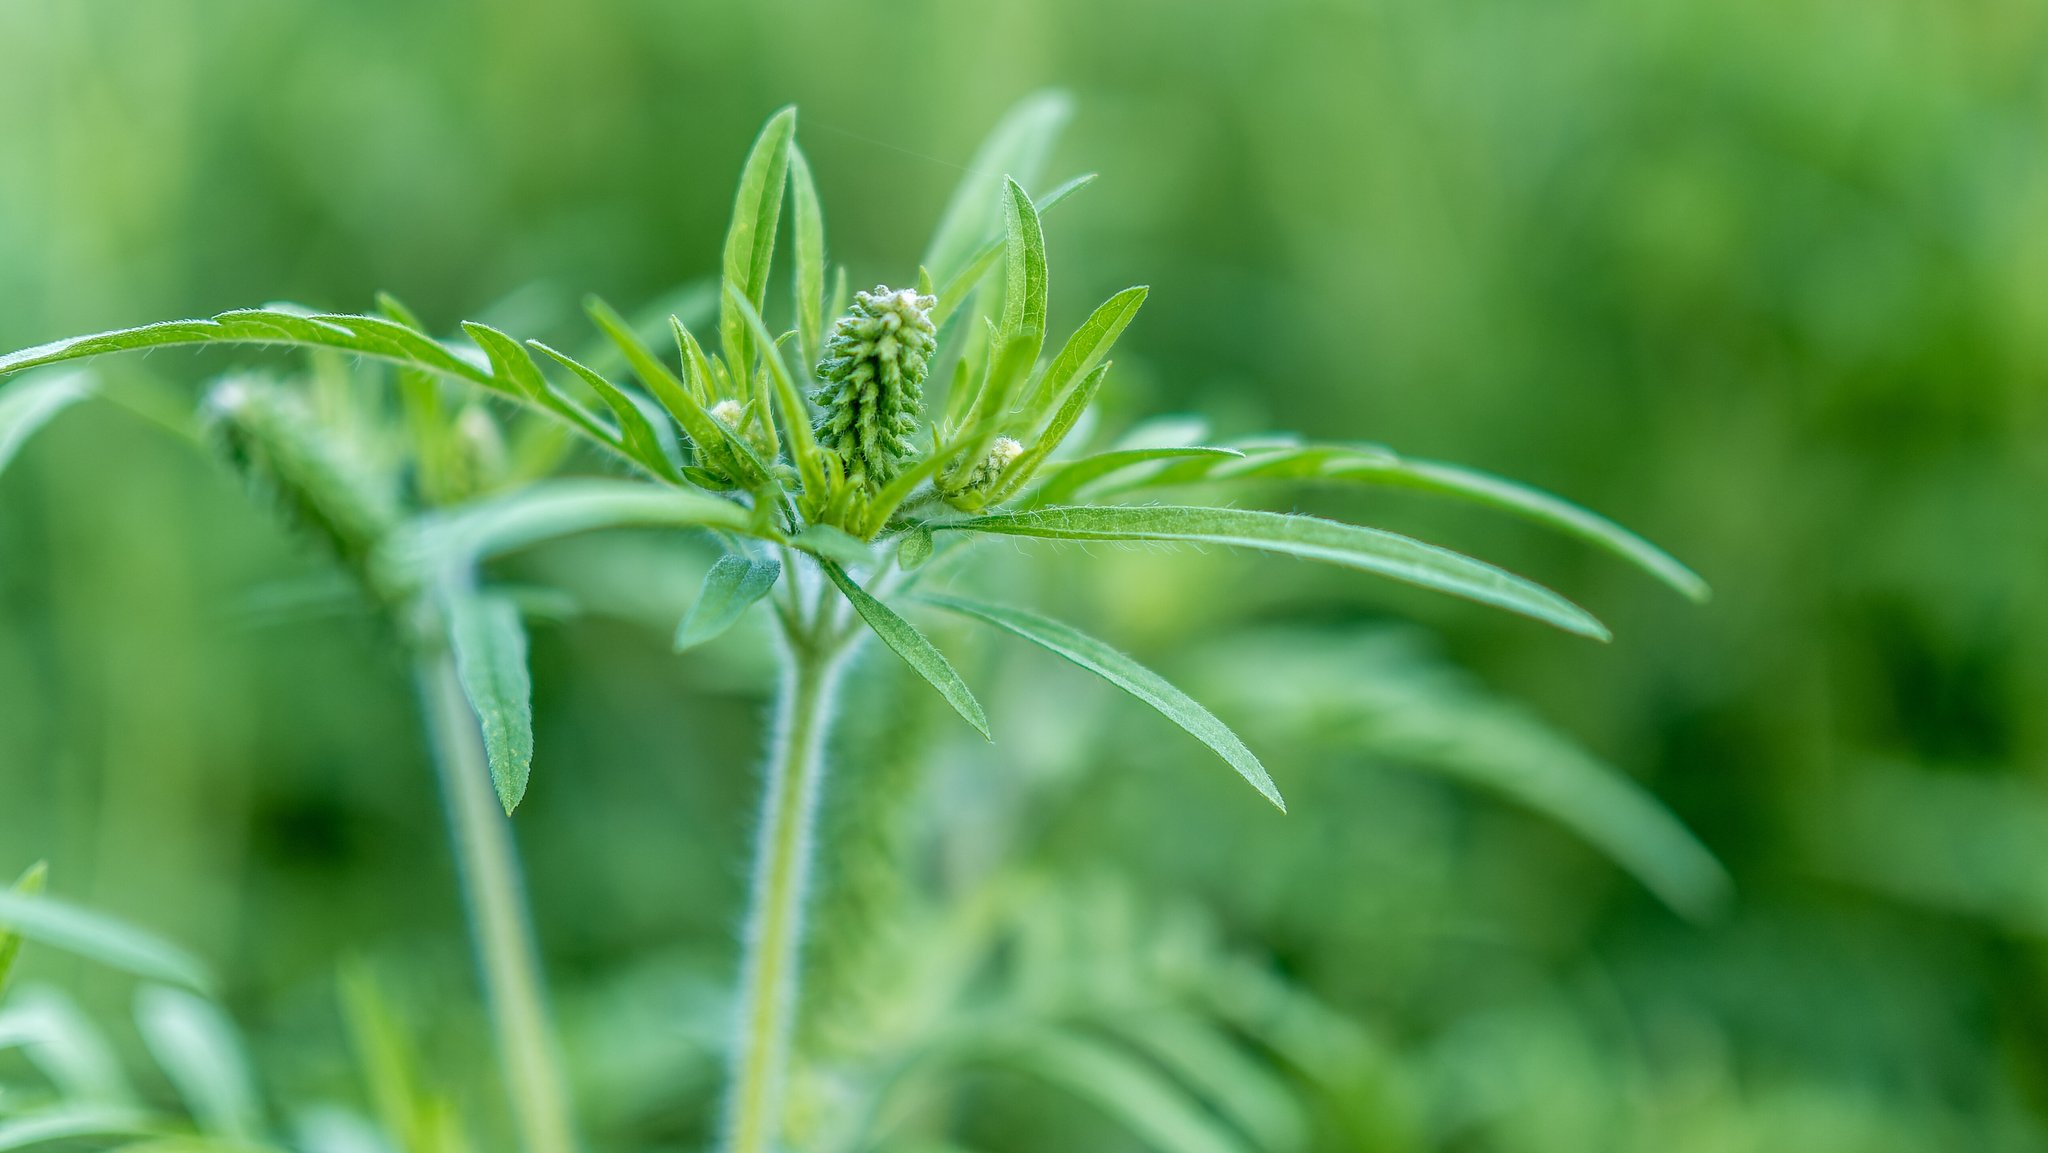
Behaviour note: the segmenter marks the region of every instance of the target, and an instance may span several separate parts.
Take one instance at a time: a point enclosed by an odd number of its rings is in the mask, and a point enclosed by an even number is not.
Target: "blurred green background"
[[[1050,84],[1078,108],[1052,167],[1102,178],[1048,221],[1055,329],[1130,282],[1153,293],[1119,350],[1111,421],[1198,411],[1229,435],[1284,427],[1462,462],[1544,486],[1641,530],[1705,574],[1717,597],[1698,610],[1608,558],[1504,520],[1393,494],[1284,497],[1417,532],[1533,575],[1602,614],[1618,638],[1600,647],[1476,608],[1265,561],[1065,549],[1008,591],[1085,625],[1189,685],[1260,750],[1294,810],[1281,818],[1158,720],[1066,666],[983,637],[948,638],[987,700],[1000,744],[971,747],[870,661],[860,711],[931,729],[916,873],[936,887],[993,844],[1059,895],[1118,890],[1140,909],[1195,909],[1227,947],[1351,1023],[1375,1056],[1330,1094],[1370,1121],[1316,1147],[1520,1151],[2048,1149],[2048,412],[2048,8],[2030,0],[1930,3],[1337,0],[826,4],[0,0],[0,346],[283,299],[349,312],[389,288],[440,329],[483,314],[522,334],[582,341],[582,292],[633,308],[715,269],[739,160],[768,112],[792,101],[826,202],[828,243],[858,284],[902,283],[981,133],[1018,97]],[[57,890],[166,932],[215,960],[280,1099],[353,1099],[332,987],[336,960],[365,954],[391,974],[419,1034],[482,1117],[492,1110],[453,880],[405,672],[365,619],[281,611],[285,590],[324,571],[207,456],[116,407],[68,412],[0,480],[0,873],[48,858]],[[535,630],[538,771],[516,823],[590,1129],[605,1149],[692,1148],[715,1102],[716,1061],[687,1021],[712,1019],[734,948],[768,666],[742,639],[677,659],[665,643],[704,562],[674,542],[621,536],[536,554],[586,587],[586,614]],[[1651,788],[1729,866],[1736,896],[1719,918],[1688,922],[1556,819],[1427,769],[1435,746],[1469,732],[1468,697],[1573,741]],[[988,1150],[1137,1147],[1073,1101],[998,1079],[968,1093],[961,1138]],[[234,355],[163,352],[96,368],[140,387],[197,382]],[[31,973],[118,1007],[122,982],[46,955]]]

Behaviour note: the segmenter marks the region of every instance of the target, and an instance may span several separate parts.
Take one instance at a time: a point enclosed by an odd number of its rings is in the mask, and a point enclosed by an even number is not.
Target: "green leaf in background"
[[[745,163],[724,248],[723,270],[725,293],[721,298],[720,330],[728,366],[743,387],[753,370],[754,335],[736,306],[735,297],[749,303],[757,314],[765,305],[768,280],[796,121],[794,106],[778,110],[765,125]]]
[[[789,155],[789,172],[793,203],[793,281],[794,309],[802,356],[807,367],[815,364],[820,360],[826,322],[824,293],[825,279],[825,235],[820,199],[809,164],[802,151],[792,143]]]
[[[495,791],[508,817],[526,792],[533,754],[530,674],[527,667],[527,639],[515,604],[501,596],[461,589],[444,597],[450,637],[461,687],[479,721]]]
[[[1285,812],[1285,803],[1264,767],[1228,726],[1175,686],[1118,650],[1063,623],[1020,610],[955,597],[928,594],[921,598],[929,603],[986,622],[1039,645],[1110,682],[1157,711],[1216,752],[1277,807]]]
[[[1309,1122],[1302,1105],[1273,1066],[1234,1042],[1227,1030],[1200,1016],[1170,1008],[1112,1017],[1107,1027],[1126,1043],[1166,1070],[1251,1138],[1260,1150],[1300,1150],[1306,1145]]]
[[[24,939],[19,933],[0,927],[0,996],[6,992],[14,967],[18,962]],[[15,894],[26,897],[36,897],[46,888],[48,871],[46,862],[37,862],[29,867],[15,883],[12,890]]]
[[[1182,506],[1077,506],[1007,512],[933,525],[934,530],[958,530],[1065,540],[1145,540],[1216,544],[1291,555],[1356,569],[1512,611],[1582,636],[1606,641],[1611,634],[1594,617],[1557,594],[1523,578],[1452,551],[1389,532],[1312,517],[1261,511]]]
[[[1071,99],[1063,92],[1045,91],[1030,95],[1009,110],[981,145],[949,201],[921,262],[937,283],[945,284],[968,263],[971,255],[994,230],[995,219],[991,214],[1006,176],[1028,185],[1035,183],[1073,110]]]
[[[247,1056],[232,1024],[215,1004],[181,989],[147,985],[138,991],[135,1016],[140,1035],[204,1134],[231,1142],[251,1142],[259,1138],[264,1126]]]
[[[940,651],[920,631],[858,585],[837,562],[820,558],[820,565],[867,625],[916,673],[934,687],[954,710],[986,738],[992,739],[985,713],[969,688]]]
[[[89,378],[83,372],[52,372],[19,381],[0,389],[0,471],[4,471],[21,447],[46,423],[65,408],[85,398],[91,392]]]
[[[680,623],[673,642],[674,651],[682,652],[716,638],[736,623],[748,608],[770,592],[781,575],[782,565],[773,558],[753,559],[727,553],[718,559],[707,573],[701,591]]]
[[[0,1151],[10,1151],[75,1139],[146,1134],[150,1129],[150,1119],[139,1111],[121,1106],[87,1103],[65,1103],[14,1115],[0,1121]]]
[[[1060,1029],[1020,1031],[991,1043],[991,1054],[1004,1066],[1029,1074],[1093,1104],[1160,1153],[1252,1153],[1248,1144],[1177,1085],[1145,1061],[1113,1046]]]
[[[1278,739],[1316,740],[1334,753],[1362,749],[1402,764],[1491,791],[1576,832],[1680,914],[1706,920],[1725,904],[1731,886],[1726,872],[1708,848],[1654,796],[1622,770],[1601,760],[1518,703],[1492,695],[1463,671],[1436,657],[1410,631],[1389,629],[1347,634],[1275,630],[1217,644],[1203,663],[1212,692],[1238,702]]]
[[[205,993],[213,983],[207,968],[188,952],[150,933],[108,916],[54,898],[0,890],[0,927],[28,940],[58,948],[142,977],[182,985]]]

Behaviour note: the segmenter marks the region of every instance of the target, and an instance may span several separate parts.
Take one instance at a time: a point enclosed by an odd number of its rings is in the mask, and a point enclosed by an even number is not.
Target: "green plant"
[[[1275,806],[1284,804],[1265,767],[1225,723],[1174,685],[1097,638],[1024,610],[929,588],[959,574],[974,544],[996,538],[1227,546],[1318,561],[1486,603],[1589,638],[1608,636],[1594,616],[1547,588],[1464,555],[1381,529],[1224,503],[1269,482],[1399,485],[1433,491],[1513,512],[1616,552],[1696,600],[1706,594],[1700,578],[1646,542],[1596,515],[1512,482],[1371,447],[1272,437],[1211,446],[1140,435],[1088,455],[1067,452],[1111,373],[1108,354],[1147,296],[1142,286],[1112,295],[1047,357],[1049,279],[1042,214],[1087,183],[1085,176],[1033,198],[1034,168],[1065,116],[1058,98],[1035,98],[1001,124],[962,182],[911,285],[846,298],[844,269],[828,301],[821,203],[787,109],[771,118],[746,161],[725,248],[715,354],[671,317],[677,359],[667,362],[614,310],[593,300],[588,311],[641,382],[636,390],[547,345],[465,323],[470,348],[436,340],[392,301],[378,317],[264,308],[76,338],[0,357],[0,375],[125,349],[216,343],[292,345],[395,364],[412,466],[395,472],[351,464],[332,420],[250,378],[214,390],[228,444],[329,540],[413,640],[512,1088],[528,1149],[548,1153],[568,1147],[566,1109],[533,1105],[556,1091],[506,831],[482,791],[486,771],[507,815],[524,795],[533,751],[519,601],[479,579],[485,560],[565,533],[636,524],[708,531],[727,548],[678,633],[679,648],[710,640],[758,601],[775,614],[782,672],[754,863],[723,1144],[736,1153],[762,1153],[781,1137],[827,737],[848,660],[871,633],[985,738],[992,728],[978,699],[948,659],[898,608],[929,607],[990,625],[1052,651],[1142,700],[1218,754]],[[497,426],[441,378],[542,415],[593,444],[633,479],[540,478],[558,459],[540,452],[540,468],[508,469]],[[789,328],[768,323],[771,265],[786,215],[794,270]],[[1223,497],[1194,506],[1111,503],[1173,485]],[[349,376],[331,364],[312,384],[350,394]],[[341,396],[326,413],[377,411]],[[943,398],[927,404],[926,380],[946,381]]]

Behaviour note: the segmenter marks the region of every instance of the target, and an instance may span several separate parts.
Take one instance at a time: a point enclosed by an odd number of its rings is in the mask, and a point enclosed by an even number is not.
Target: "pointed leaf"
[[[742,322],[756,338],[772,381],[776,403],[783,416],[785,434],[806,490],[814,499],[822,497],[826,488],[822,463],[813,432],[811,412],[782,356],[777,342],[768,331],[756,308],[729,287],[727,298],[739,312]]]
[[[213,983],[206,967],[191,954],[153,934],[106,915],[52,897],[0,890],[0,927],[28,940],[68,951],[100,963],[144,977],[206,991]]]
[[[1041,347],[1046,327],[1048,273],[1042,226],[1037,212],[1023,188],[1013,180],[1006,179],[1004,190],[1004,214],[1006,238],[1006,287],[1001,328],[1006,339],[1014,339],[1022,333],[1036,333]],[[1036,361],[1039,346],[1033,346],[1031,360]]]
[[[999,235],[980,248],[963,268],[941,286],[935,294],[938,302],[932,313],[933,323],[943,325],[1004,256],[1007,246],[1007,235]],[[1042,217],[1068,197],[1091,184],[1097,177],[1090,173],[1069,180],[1034,202],[1035,211]],[[921,282],[930,279],[930,272],[921,266],[920,272]]]
[[[773,558],[754,559],[727,553],[716,561],[707,574],[698,597],[681,621],[674,639],[674,650],[680,653],[720,636],[741,618],[746,609],[769,593],[781,575],[782,565]]]
[[[764,306],[775,237],[779,222],[796,116],[795,107],[784,107],[770,118],[753,146],[744,167],[725,244],[723,266],[725,294],[721,299],[720,330],[728,367],[743,384],[751,373],[755,346],[752,333],[734,303],[735,293],[758,313]]]
[[[806,365],[814,365],[820,360],[825,328],[825,235],[819,195],[807,160],[801,150],[792,143],[789,155],[789,170],[793,204],[794,233],[793,246],[795,315],[802,356]]]
[[[1260,761],[1222,721],[1171,683],[1116,649],[1066,624],[1020,610],[956,597],[929,594],[921,598],[933,605],[981,620],[1037,644],[1104,679],[1147,704],[1212,749],[1284,813],[1286,804]]]
[[[480,725],[495,790],[508,816],[523,798],[530,774],[533,751],[530,674],[527,669],[527,637],[514,602],[503,596],[460,590],[443,598],[459,681]]]
[[[909,666],[936,689],[954,710],[986,738],[992,739],[984,711],[968,687],[944,656],[920,631],[858,585],[837,562],[820,558],[819,564],[852,605],[865,623]]]
[[[933,525],[934,530],[957,530],[1068,540],[1150,540],[1227,545],[1302,557],[1352,568],[1506,609],[1581,635],[1606,641],[1610,634],[1594,617],[1549,589],[1467,556],[1390,532],[1311,517],[1261,511],[1180,506],[1074,506],[1001,513]]]
[[[1075,331],[1054,358],[1040,382],[1032,403],[1034,414],[1059,401],[1073,384],[1087,375],[1109,352],[1122,332],[1133,319],[1149,294],[1148,286],[1134,286],[1115,294],[1096,309]]]
[[[580,379],[612,410],[618,421],[628,450],[639,463],[656,477],[674,482],[681,479],[680,469],[672,458],[673,442],[666,427],[658,428],[633,397],[598,373],[542,342],[528,341],[530,347],[548,356]]]

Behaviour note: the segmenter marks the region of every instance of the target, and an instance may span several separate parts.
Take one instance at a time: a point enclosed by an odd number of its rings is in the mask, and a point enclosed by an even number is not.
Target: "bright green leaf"
[[[725,244],[723,266],[725,294],[721,298],[720,331],[728,367],[744,385],[752,370],[755,340],[743,316],[735,306],[735,296],[751,305],[757,314],[764,306],[776,233],[779,222],[796,116],[795,107],[785,107],[774,114],[763,128],[745,163]]]
[[[530,675],[527,666],[527,638],[516,607],[508,598],[461,589],[444,597],[448,627],[460,684],[480,725],[494,787],[506,813],[510,815],[523,797],[530,776],[533,748]]]
[[[1182,506],[1079,506],[1008,512],[934,525],[935,530],[957,530],[1067,540],[1149,540],[1217,544],[1291,555],[1357,569],[1519,613],[1577,634],[1604,640],[1610,635],[1594,617],[1557,594],[1523,578],[1458,553],[1389,532],[1312,517],[1260,511]]]
[[[956,712],[986,738],[992,739],[984,711],[968,687],[944,656],[920,631],[858,585],[837,562],[821,558],[820,565],[867,625],[914,671],[934,687]]]
[[[769,593],[781,575],[782,565],[773,558],[753,559],[728,553],[716,561],[707,574],[698,597],[681,621],[674,639],[674,651],[681,652],[712,640],[729,629],[750,606]]]
[[[921,598],[939,607],[979,619],[1039,645],[1106,680],[1150,706],[1216,752],[1284,813],[1286,805],[1261,762],[1221,720],[1159,675],[1114,648],[1063,623],[1016,609],[947,596],[929,595]]]
[[[801,150],[792,143],[789,155],[789,170],[793,201],[794,236],[793,241],[793,286],[796,321],[802,355],[807,365],[815,365],[821,357],[825,325],[825,240],[823,218],[819,195],[808,162]]]
[[[27,440],[57,413],[87,396],[90,391],[89,379],[83,372],[55,372],[20,381],[0,390],[0,472],[4,470]]]

